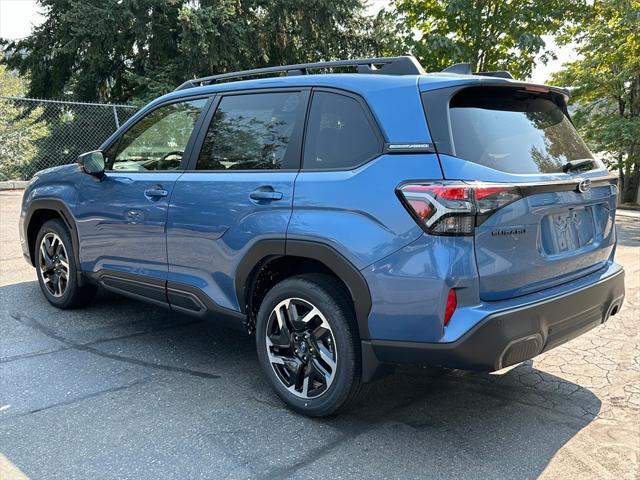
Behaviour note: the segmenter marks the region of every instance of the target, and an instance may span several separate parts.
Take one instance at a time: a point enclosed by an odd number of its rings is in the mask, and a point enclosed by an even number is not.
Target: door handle
[[[278,200],[282,200],[283,196],[282,192],[275,191],[271,190],[255,190],[250,193],[250,198],[253,200],[267,200],[271,201]]]
[[[164,189],[160,188],[151,188],[146,190],[145,190],[144,194],[148,197],[164,197],[168,196],[168,191]]]

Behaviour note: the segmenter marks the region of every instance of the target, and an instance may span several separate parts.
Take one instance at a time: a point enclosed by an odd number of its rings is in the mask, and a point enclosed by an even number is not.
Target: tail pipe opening
[[[608,309],[603,321],[603,323],[607,321],[610,317],[616,315],[620,310],[622,302],[622,300],[617,300],[613,302],[612,302]]]

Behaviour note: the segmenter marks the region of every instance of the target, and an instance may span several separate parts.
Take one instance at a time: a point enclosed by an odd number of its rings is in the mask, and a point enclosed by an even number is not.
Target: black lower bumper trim
[[[471,370],[492,371],[526,360],[568,341],[601,324],[620,309],[624,296],[624,271],[622,270],[596,283],[572,292],[518,308],[496,313],[487,317],[457,341],[449,343],[428,343],[376,340],[371,340],[368,345],[363,345],[363,350],[370,348],[380,363],[430,365]]]

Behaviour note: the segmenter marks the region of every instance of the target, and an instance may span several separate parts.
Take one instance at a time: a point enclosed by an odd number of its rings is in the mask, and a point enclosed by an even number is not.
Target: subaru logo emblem
[[[578,183],[577,190],[581,193],[585,193],[591,190],[591,180],[589,179],[583,179]]]

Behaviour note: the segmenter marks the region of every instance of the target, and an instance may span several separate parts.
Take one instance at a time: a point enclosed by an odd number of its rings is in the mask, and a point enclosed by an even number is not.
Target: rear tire
[[[306,274],[285,279],[272,288],[265,297],[259,309],[256,324],[256,343],[260,365],[278,396],[294,411],[313,417],[321,417],[335,414],[353,404],[364,392],[368,386],[361,384],[361,356],[360,343],[351,302],[335,278],[322,274]]]
[[[70,234],[64,223],[57,218],[44,223],[40,229],[36,239],[34,256],[37,275],[41,290],[48,301],[54,306],[61,309],[66,309],[79,306],[94,298],[97,288],[93,285],[87,285],[80,287],[78,283],[78,267],[76,263]]]

